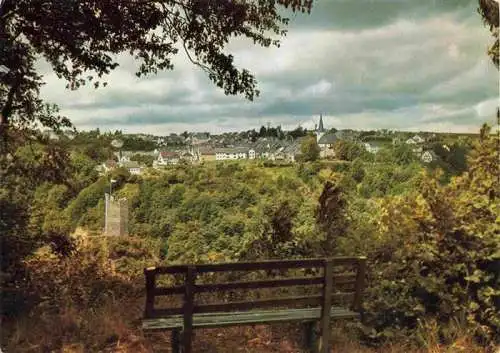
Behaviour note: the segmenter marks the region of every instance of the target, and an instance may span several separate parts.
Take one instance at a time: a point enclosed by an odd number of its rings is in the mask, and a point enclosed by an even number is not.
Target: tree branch
[[[191,54],[186,46],[186,36],[183,36],[171,22],[166,18],[165,18],[171,30],[175,31],[181,40],[183,48],[187,56],[191,63],[198,66],[202,69],[209,74],[216,74],[211,68],[204,64],[192,58]],[[182,8],[187,20],[190,20],[188,15],[184,3],[173,2]],[[169,13],[170,15],[174,15],[166,6],[164,2],[158,4],[160,4],[165,12]]]
[[[13,103],[14,97],[21,83],[21,73],[18,73],[15,78],[14,84],[12,86],[9,91],[6,102],[4,106],[1,111],[1,116],[0,125],[7,126],[8,126],[9,118],[12,112],[13,108]]]

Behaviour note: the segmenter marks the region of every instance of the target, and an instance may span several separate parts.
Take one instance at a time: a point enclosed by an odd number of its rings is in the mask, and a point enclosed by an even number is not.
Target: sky
[[[225,96],[222,90],[211,83],[202,70],[190,63],[181,50],[174,61],[175,69],[139,79],[134,74],[138,64],[129,56],[119,56],[120,66],[108,77],[108,87],[96,89],[84,87],[76,91],[65,90],[65,84],[43,64],[45,84],[41,94],[47,101],[58,104],[62,114],[67,116],[79,130],[98,129],[102,131],[120,130],[126,133],[145,133],[159,135],[189,131],[217,133],[258,128],[269,123],[273,126],[280,125],[286,130],[298,127],[313,128],[322,113],[325,128],[366,130],[389,129],[412,131],[477,132],[484,122],[495,124],[495,112],[499,102],[499,75],[485,51],[493,39],[476,10],[478,0],[316,0],[311,14],[292,14],[287,36],[283,38],[280,48],[260,48],[245,40],[233,40],[227,49],[234,55],[236,64],[241,68],[248,68],[256,77],[261,95],[251,103],[240,96]]]

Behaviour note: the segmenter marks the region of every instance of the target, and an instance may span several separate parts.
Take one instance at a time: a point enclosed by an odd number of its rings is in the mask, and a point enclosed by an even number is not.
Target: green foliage
[[[139,163],[148,167],[152,167],[155,159],[155,157],[150,155],[140,154],[135,154],[130,157],[131,162],[132,161],[136,161]]]
[[[31,207],[30,228],[30,232],[33,237],[41,239],[45,238],[50,234],[69,235],[71,228],[71,224],[69,219],[63,211],[69,200],[69,195],[68,188],[63,185],[54,185],[46,183],[40,186],[35,193]]]
[[[105,226],[105,204],[104,200],[101,196],[96,206],[89,208],[86,213],[82,215],[77,224],[84,227],[89,231],[90,234],[98,235],[102,234],[103,230]]]
[[[285,134],[281,128],[281,126],[274,127],[270,127],[266,128],[265,126],[261,126],[261,127],[257,136],[262,138],[263,137],[273,137],[279,139],[283,139],[285,136]],[[302,128],[297,128],[299,129],[294,130],[291,135],[294,136],[300,136],[303,132]]]
[[[107,160],[115,158],[113,154],[113,149],[111,145],[114,136],[110,134],[100,134],[99,128],[95,130],[78,132],[70,144],[76,152],[84,155],[96,163],[101,163]]]
[[[73,188],[78,191],[79,191],[93,182],[97,180],[98,176],[96,169],[97,163],[87,155],[82,153],[77,152],[73,152],[70,156],[72,173],[72,178]]]
[[[352,164],[350,168],[349,174],[352,178],[352,179],[358,183],[362,182],[366,174],[364,164],[362,160],[358,158],[357,158]]]
[[[123,142],[123,146],[122,149],[126,151],[152,151],[159,147],[154,141],[131,135],[125,135],[120,137]]]
[[[399,145],[382,148],[377,154],[376,157],[377,162],[400,165],[402,166],[410,164],[418,161],[418,157],[413,152],[413,147],[408,144],[404,143]]]
[[[36,134],[25,134],[21,132],[7,131],[5,135],[1,135],[0,150],[0,241],[2,281],[1,285],[6,293],[3,299],[2,312],[6,311],[10,314],[23,308],[24,294],[18,295],[16,288],[23,288],[24,274],[22,260],[45,241],[52,241],[58,234],[53,235],[53,230],[64,228],[64,219],[59,220],[55,209],[51,211],[49,206],[62,207],[66,199],[65,185],[70,172],[67,151],[61,148],[61,144],[55,142],[50,145],[40,136]],[[38,203],[43,209],[33,207],[36,189],[46,182],[45,190],[49,192],[54,185],[59,185],[47,196],[39,197]],[[39,232],[30,232],[31,215],[38,212],[42,214],[37,225]],[[5,144],[4,138],[10,142]]]
[[[325,256],[331,256],[335,254],[337,246],[338,238],[344,236],[346,233],[348,228],[347,207],[347,202],[344,196],[343,191],[339,186],[331,182],[326,182],[319,198],[319,204],[317,210],[316,218],[320,229],[324,232],[325,238],[321,245]]]
[[[75,228],[80,222],[88,210],[98,205],[99,201],[103,199],[105,193],[108,192],[109,194],[109,182],[104,178],[102,178],[97,181],[89,186],[83,189],[74,200],[73,199],[66,210],[68,216],[71,222],[72,227]]]
[[[146,238],[132,237],[113,237],[111,238],[107,238],[105,243],[102,247],[107,257],[113,264],[116,272],[121,278],[134,279],[139,279],[144,268],[149,266],[159,260],[158,256],[160,249],[161,242],[150,237]]]
[[[120,167],[112,170],[109,174],[109,179],[111,180],[115,180],[115,182],[113,185],[113,189],[117,189],[124,185],[127,182],[133,182],[137,179],[135,175],[131,175],[128,170],[122,167]]]
[[[500,47],[499,40],[499,5],[497,1],[491,0],[479,0],[479,4],[478,11],[481,15],[484,23],[490,30],[492,34],[493,38],[493,43],[488,49],[488,54],[495,65],[498,69],[500,64],[499,55],[499,51]]]
[[[416,163],[408,165],[402,166],[386,164],[377,164],[367,169],[362,181],[358,186],[358,190],[360,195],[366,198],[376,197],[377,198],[389,195],[396,195],[404,193],[413,189],[418,181],[419,181],[421,168],[420,164]]]
[[[444,176],[448,181],[451,176],[456,176],[461,174],[467,170],[467,160],[466,162],[467,155],[470,149],[470,146],[458,142],[454,142],[445,148],[443,144],[436,144],[432,146],[433,151],[437,154],[438,160],[431,163],[430,167],[433,169],[440,168],[445,172]]]
[[[496,149],[498,140],[485,132],[471,154],[469,172],[453,179],[449,185],[442,187],[438,181],[439,175],[434,177],[428,176],[421,181],[417,191],[407,196],[387,198],[380,204],[382,212],[379,225],[379,243],[371,252],[372,266],[370,295],[366,302],[371,327],[375,329],[370,335],[374,337],[388,337],[395,333],[394,329],[413,332],[420,317],[433,316],[443,323],[454,317],[464,320],[475,329],[475,333],[487,342],[499,340],[500,321],[497,314],[500,310],[500,240],[498,236],[500,229],[500,190]]]
[[[320,149],[318,145],[314,136],[310,136],[306,137],[302,140],[300,148],[301,152],[301,159],[304,161],[309,162],[316,161],[319,157],[320,153]]]
[[[369,161],[372,157],[365,149],[361,144],[350,141],[344,140],[340,140],[335,143],[334,148],[336,158],[342,160],[349,161],[353,161],[357,158],[362,158]]]
[[[289,132],[288,131],[288,135],[295,139],[300,138],[298,137],[303,137],[308,135],[308,131],[300,126],[295,129]]]
[[[304,182],[307,183],[311,181],[318,173],[321,169],[321,165],[317,163],[299,163],[296,168],[296,172],[298,177]]]

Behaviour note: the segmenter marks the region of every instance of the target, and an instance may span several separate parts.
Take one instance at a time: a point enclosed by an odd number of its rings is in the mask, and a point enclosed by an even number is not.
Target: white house
[[[438,156],[432,150],[428,150],[424,152],[423,153],[421,157],[422,162],[426,163],[430,163],[437,160],[438,158]]]
[[[230,160],[247,159],[247,148],[237,147],[235,148],[220,148],[215,150],[216,158],[214,159],[219,160]]]
[[[334,147],[335,143],[339,140],[337,134],[333,133],[326,133],[328,134],[323,134],[317,141],[318,145],[320,149],[320,157],[324,158],[329,157],[335,157]]]
[[[116,168],[118,165],[118,163],[116,161],[112,160],[107,160],[107,161],[103,163],[100,167],[100,171],[104,172],[102,173],[107,173],[112,170]]]
[[[138,162],[134,161],[130,161],[128,162],[124,162],[120,163],[120,166],[127,169],[132,175],[140,175],[142,171],[142,167],[140,166]]]
[[[180,158],[179,157],[178,153],[174,152],[167,151],[164,151],[160,152],[156,161],[155,160],[155,165],[159,166],[170,165],[174,165],[178,164]]]
[[[426,141],[422,138],[422,137],[417,134],[418,135],[413,136],[413,140],[418,144],[420,144]]]
[[[422,154],[423,150],[422,144],[424,141],[420,136],[416,135],[415,136],[406,140],[406,144],[414,146],[412,148],[413,153],[420,156]]]
[[[406,141],[407,144],[421,144],[425,142],[425,141],[422,137],[417,134],[418,135],[416,135],[412,137],[407,140]]]
[[[286,157],[286,155],[284,151],[285,149],[285,147],[279,147],[276,149],[268,153],[268,159],[273,160],[284,160]]]
[[[251,159],[255,159],[256,157],[256,151],[254,149],[250,149],[248,152],[248,158]]]
[[[143,154],[152,155],[153,152],[135,151],[117,151],[119,152],[114,152],[114,154],[120,164],[121,163],[130,162],[131,160],[130,158],[135,154]]]
[[[285,155],[285,159],[290,162],[295,162],[297,158],[301,153],[301,140],[303,139],[297,139],[297,140],[285,147],[284,151],[283,151]]]

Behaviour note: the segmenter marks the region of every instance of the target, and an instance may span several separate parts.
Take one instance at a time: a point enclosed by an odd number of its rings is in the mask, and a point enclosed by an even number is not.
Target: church
[[[317,143],[320,148],[320,157],[322,158],[335,157],[335,153],[333,148],[334,144],[338,141],[338,137],[336,133],[331,132],[327,133],[327,130],[325,130],[323,121],[321,113],[319,123],[316,127],[315,131]]]

